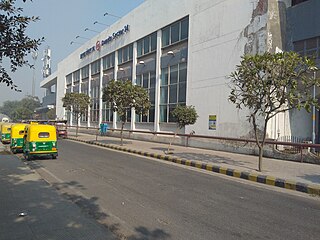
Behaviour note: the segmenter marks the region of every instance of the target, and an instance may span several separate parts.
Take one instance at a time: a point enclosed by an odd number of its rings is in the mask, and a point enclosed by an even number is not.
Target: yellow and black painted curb
[[[226,175],[251,181],[264,184],[297,191],[307,193],[313,195],[320,195],[320,184],[308,184],[277,178],[270,176],[257,174],[241,171],[234,169],[217,166],[197,161],[187,160],[171,156],[145,152],[131,149],[119,146],[112,145],[90,140],[84,140],[72,137],[68,137],[68,139],[82,142],[121,151],[132,153],[148,157],[150,157],[175,163],[197,168],[209,171]]]

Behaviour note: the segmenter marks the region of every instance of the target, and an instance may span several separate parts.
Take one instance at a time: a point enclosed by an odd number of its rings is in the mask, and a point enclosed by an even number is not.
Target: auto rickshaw
[[[11,129],[11,133],[10,148],[13,154],[17,153],[18,151],[22,151],[23,144],[24,138],[24,131],[27,124],[12,124]]]
[[[31,160],[33,156],[44,155],[50,156],[54,159],[56,159],[58,155],[57,142],[56,129],[53,125],[34,124],[30,124],[25,127],[25,131],[23,147],[23,154],[26,160]]]
[[[1,125],[1,142],[5,144],[6,143],[10,143],[11,129],[11,127],[12,123],[4,123],[2,124]]]

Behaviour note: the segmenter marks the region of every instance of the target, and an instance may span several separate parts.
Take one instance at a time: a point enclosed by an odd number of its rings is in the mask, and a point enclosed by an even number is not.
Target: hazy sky
[[[92,24],[96,21],[110,25],[118,19],[111,16],[103,16],[107,12],[119,16],[123,16],[141,4],[144,0],[35,0],[22,3],[22,0],[17,0],[17,4],[23,8],[24,15],[32,16],[39,16],[40,20],[35,23],[31,23],[28,28],[28,35],[33,38],[45,37],[45,42],[39,47],[38,55],[35,66],[35,74],[36,78],[35,93],[41,100],[44,95],[44,89],[40,89],[40,83],[43,79],[42,74],[42,61],[44,49],[49,46],[51,50],[51,66],[52,72],[56,71],[58,63],[79,47],[78,43],[70,45],[71,40],[84,43],[86,39],[74,39],[78,35],[89,38],[91,38],[98,33],[83,30],[89,28],[98,31],[104,30],[105,26],[97,24]],[[27,95],[31,95],[32,91],[33,69],[25,67],[18,70],[15,74],[11,74],[14,81],[22,91],[22,93],[15,92],[1,83],[0,86],[0,107],[5,100],[19,100]],[[30,63],[33,63],[33,58],[28,56]]]

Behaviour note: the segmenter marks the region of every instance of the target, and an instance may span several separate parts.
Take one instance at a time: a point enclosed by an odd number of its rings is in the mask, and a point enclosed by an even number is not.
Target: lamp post
[[[99,32],[98,31],[87,28],[86,27],[84,31],[90,31],[98,33],[101,33]]]
[[[312,143],[315,144],[316,140],[316,109],[315,105],[313,105],[312,122]],[[316,99],[316,87],[317,86],[313,85],[313,99]],[[314,71],[314,76],[313,74],[314,81],[316,78],[316,71]]]
[[[35,73],[35,64],[37,59],[38,53],[35,51],[32,52],[32,57],[34,61],[33,70],[33,74],[32,89],[32,97],[35,97],[35,82],[36,78]]]
[[[115,15],[111,14],[107,12],[105,13],[104,14],[105,17],[106,15],[114,17],[120,19],[122,17]]]

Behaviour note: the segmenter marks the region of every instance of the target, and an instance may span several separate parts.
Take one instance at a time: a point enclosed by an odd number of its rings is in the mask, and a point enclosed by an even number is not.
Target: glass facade
[[[187,63],[180,63],[180,64],[169,66],[165,68],[162,68],[162,71],[160,85],[160,122],[173,122],[174,120],[171,113],[177,105],[186,105],[186,92],[187,70]]]
[[[136,122],[154,122],[155,118],[155,94],[156,80],[156,76],[155,72],[149,72],[139,75],[137,75],[136,80],[136,85],[140,86],[144,88],[145,88],[149,95],[149,100],[151,104],[150,110],[149,111],[147,115],[137,114],[136,115]]]
[[[101,88],[107,87],[108,82],[114,79],[116,73],[118,80],[134,79],[136,84],[144,88],[148,93],[151,107],[146,116],[138,114],[132,119],[131,110],[128,110],[128,122],[132,121],[140,123],[170,123],[174,121],[171,114],[173,110],[178,104],[185,105],[186,101],[187,67],[187,62],[186,58],[188,43],[187,41],[189,32],[189,18],[185,17],[161,29],[162,33],[162,48],[170,47],[169,50],[173,49],[180,57],[175,57],[174,61],[162,63],[162,58],[168,57],[166,49],[162,55],[157,55],[157,31],[154,32],[136,41],[136,45],[132,43],[121,48],[91,62],[87,65],[66,76],[66,92],[80,92],[89,95],[91,100],[90,107],[90,114],[85,114],[80,120],[82,124],[91,124],[96,125],[100,122],[112,122],[114,114],[109,103],[105,102],[100,106],[101,99],[100,92]],[[160,60],[160,75],[156,76],[156,62]],[[157,108],[160,113],[158,120],[155,115]],[[155,97],[159,88],[159,100]],[[102,84],[100,87],[100,76],[102,76]],[[99,119],[99,114],[101,110],[101,119]],[[118,62],[116,67],[116,54]],[[142,60],[144,64],[138,64]],[[132,59],[135,54],[136,59]],[[132,75],[135,71],[136,75]]]
[[[137,41],[137,56],[139,57],[143,55],[148,54],[148,53],[156,51],[157,43],[157,34],[156,32],[144,38]]]
[[[188,38],[189,28],[189,18],[187,17],[166,27],[163,29],[162,30],[162,46],[165,47],[184,40]]]

